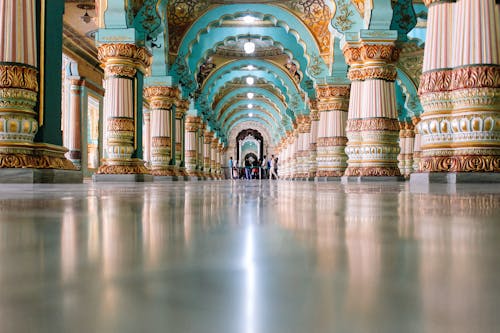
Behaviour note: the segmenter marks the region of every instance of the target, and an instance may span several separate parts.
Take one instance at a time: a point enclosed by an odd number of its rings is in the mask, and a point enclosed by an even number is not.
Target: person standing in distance
[[[270,165],[270,174],[269,179],[272,179],[273,174],[276,180],[277,178],[278,180],[278,175],[276,173],[276,168],[275,170],[276,162],[274,155],[271,156]]]

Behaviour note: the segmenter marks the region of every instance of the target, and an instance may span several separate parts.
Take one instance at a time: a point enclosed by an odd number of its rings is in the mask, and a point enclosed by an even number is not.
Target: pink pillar
[[[396,106],[395,88],[394,83],[397,73],[393,64],[399,56],[399,52],[391,38],[365,37],[354,43],[347,43],[343,49],[347,63],[351,65],[349,72],[349,77],[353,83],[351,89],[351,101],[349,107],[349,116],[346,129],[348,140],[346,152],[349,157],[345,176],[401,176],[398,166],[399,142],[399,124]]]
[[[151,116],[151,173],[155,176],[174,176],[173,166],[171,165],[172,155],[171,147],[172,143],[172,119],[173,105],[178,101],[179,91],[177,88],[164,86],[151,86],[144,89],[144,97],[149,101]]]
[[[429,9],[427,34],[422,77],[419,88],[419,92],[424,110],[417,128],[421,141],[421,157],[419,165],[419,172],[500,172],[500,134],[498,130],[500,122],[500,52],[500,6],[496,0],[459,0],[452,3],[439,0],[426,0]]]
[[[347,112],[349,105],[350,85],[326,85],[317,87],[317,102],[319,113],[319,117],[317,147],[317,177],[338,177],[343,175],[347,164],[347,157],[345,153],[345,149],[347,140],[345,129],[347,118]]]
[[[191,116],[187,116],[185,123],[185,130],[186,134],[185,139],[185,165],[186,171],[188,176],[193,177],[197,177],[198,151],[198,137],[197,135],[201,121],[200,117]]]
[[[131,158],[136,148],[136,109],[133,86],[137,71],[146,72],[151,62],[151,56],[146,49],[132,44],[103,44],[98,47],[98,58],[103,63],[105,71],[104,122],[104,132],[106,152],[106,156],[97,173],[102,174],[145,174],[149,173],[142,160]]]

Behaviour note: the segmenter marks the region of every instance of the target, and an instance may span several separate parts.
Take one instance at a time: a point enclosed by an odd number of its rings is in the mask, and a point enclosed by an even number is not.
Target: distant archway
[[[237,155],[240,165],[244,163],[245,158],[251,154],[254,155],[251,157],[257,160],[262,159],[263,155],[264,142],[262,134],[258,131],[254,129],[244,129],[237,135],[236,139]]]

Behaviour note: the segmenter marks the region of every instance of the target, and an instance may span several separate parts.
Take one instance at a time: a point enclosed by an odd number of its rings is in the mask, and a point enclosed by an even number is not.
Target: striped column
[[[347,141],[345,129],[347,118],[347,112],[349,107],[350,85],[325,85],[317,87],[317,105],[319,112],[318,135],[317,144],[317,177],[321,178],[336,177],[342,176],[347,166],[347,156],[345,153],[345,149]]]
[[[421,138],[421,156],[418,172],[500,172],[500,6],[496,0],[459,0],[455,2],[436,0],[425,0],[426,4],[429,8],[427,33],[422,76],[419,88],[419,93],[424,110],[418,128]]]
[[[69,84],[70,96],[69,109],[67,115],[68,118],[66,122],[67,127],[67,136],[64,145],[69,150],[66,154],[67,157],[75,166],[79,171],[81,168],[81,109],[82,100],[81,102],[82,85],[84,84],[84,80],[79,77],[70,78],[70,86]]]
[[[298,125],[297,130],[298,130],[297,147],[296,159],[295,170],[293,178],[298,179],[304,179],[308,178],[309,164],[309,145],[311,134],[311,120],[310,116],[304,115],[299,115],[296,120]]]
[[[420,121],[420,117],[415,117],[413,118],[412,119],[412,123],[414,130],[415,137],[414,137],[413,158],[412,172],[414,172],[418,170],[421,157],[421,135],[419,131],[419,127],[418,125]]]
[[[224,146],[223,145],[221,142],[219,142],[217,148],[217,152],[216,156],[217,162],[217,171],[218,179],[222,180],[224,177],[222,169],[222,158]]]
[[[171,163],[172,157],[172,151],[171,147],[172,143],[172,118],[173,106],[178,101],[179,91],[176,87],[158,86],[151,86],[144,89],[144,96],[149,102],[151,117],[151,174],[155,176],[174,176],[174,167]]]
[[[318,168],[317,167],[317,144],[320,115],[317,107],[317,103],[313,103],[315,104],[311,107],[311,128],[309,146],[308,150],[309,154],[308,168],[308,172],[307,179],[313,179],[316,177]]]
[[[203,174],[206,179],[212,179],[211,174],[211,144],[213,137],[213,133],[206,131],[204,134],[203,156]]]
[[[199,117],[193,116],[187,116],[185,123],[185,134],[186,132],[185,141],[185,165],[186,171],[188,176],[193,177],[197,177],[198,151],[198,139],[197,135],[201,120]]]
[[[413,171],[413,159],[414,147],[415,135],[414,126],[410,120],[405,122],[400,122],[399,142],[400,148],[400,153],[398,157],[399,164],[399,168],[402,174],[405,178],[409,178],[410,175]]]
[[[149,169],[150,165],[151,159],[151,113],[149,109],[150,108],[143,108],[143,132],[142,130],[143,136],[143,158],[146,163],[146,165]]]
[[[351,65],[348,76],[352,82],[351,93],[351,98],[349,106],[349,117],[347,121],[346,132],[349,140],[346,150],[348,157],[348,166],[345,172],[346,176],[401,176],[398,165],[399,143],[399,124],[397,112],[394,82],[397,74],[396,69],[393,64],[399,56],[399,50],[395,47],[394,42],[388,38],[383,40],[361,40],[351,45],[347,43],[343,49],[347,63]]]
[[[37,19],[36,0],[2,0],[0,4],[0,168],[27,168],[50,169],[63,169],[74,170],[75,166],[65,158],[66,149],[57,146],[40,143],[34,143],[34,138],[39,129],[38,118],[39,114],[34,110],[38,101],[39,81],[37,27],[41,23]]]
[[[203,122],[200,117],[200,122],[197,133],[197,140],[198,144],[197,148],[197,171],[198,177],[203,180],[205,176],[204,171],[204,147],[205,149],[204,140],[205,140],[204,136],[206,128],[206,123]]]
[[[217,153],[218,149],[219,139],[213,136],[210,145],[210,175],[212,179],[218,179],[217,168]]]
[[[185,128],[184,123],[186,114],[189,108],[190,104],[189,100],[179,100],[176,105],[175,118],[175,171],[174,171],[177,176],[185,176],[186,174],[185,163],[184,148]]]
[[[136,114],[134,83],[136,77],[137,69],[145,73],[151,62],[151,56],[145,48],[130,44],[103,44],[98,47],[98,57],[105,69],[104,124],[104,136],[106,140],[106,157],[96,173],[101,174],[149,174],[148,170],[144,165],[144,161],[131,157],[137,148],[135,143],[136,127]]]

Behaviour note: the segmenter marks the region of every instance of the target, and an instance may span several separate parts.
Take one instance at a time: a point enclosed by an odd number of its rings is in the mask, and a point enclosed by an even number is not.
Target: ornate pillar
[[[212,179],[218,179],[217,168],[217,153],[218,149],[219,139],[214,136],[213,135],[212,140],[210,146],[210,174]]]
[[[0,149],[0,169],[16,168],[17,175],[14,179],[8,171],[0,170],[0,181],[15,182],[39,182],[34,173],[36,169],[42,169],[48,172],[55,172],[55,170],[76,170],[75,166],[63,156],[68,150],[62,147],[45,143],[34,143],[34,138],[39,130],[39,119],[44,120],[44,115],[36,109],[39,94],[39,69],[37,56],[39,52],[37,37],[37,30],[41,23],[37,20],[36,2],[32,0],[5,0],[0,2]],[[81,181],[81,172],[77,180],[72,178],[71,181]],[[59,182],[69,181],[64,179],[54,179]],[[25,173],[26,178],[18,173]],[[62,176],[67,179],[69,174]]]
[[[200,122],[197,133],[197,140],[198,144],[197,149],[197,172],[198,176],[201,180],[205,178],[204,169],[204,142],[205,138],[204,137],[206,126],[206,125],[200,117]]]
[[[66,115],[68,118],[66,122],[67,126],[67,136],[66,134],[67,141],[63,144],[69,150],[66,154],[67,157],[75,166],[79,171],[81,167],[81,103],[82,86],[84,82],[82,78],[78,77],[70,77],[69,80],[70,99],[69,104],[69,109]]]
[[[419,131],[419,128],[418,123],[420,122],[420,118],[419,117],[415,117],[413,118],[412,119],[412,124],[414,128],[414,132],[415,136],[414,141],[413,155],[413,159],[412,172],[414,172],[419,169],[418,168],[420,162],[421,154],[421,135]]]
[[[343,175],[347,165],[347,157],[345,150],[347,140],[345,128],[348,115],[350,89],[350,85],[326,85],[317,87],[317,106],[319,113],[317,148],[317,180],[332,180]]]
[[[225,178],[224,175],[222,167],[223,163],[222,165],[223,146],[224,147],[222,143],[220,141],[217,148],[217,169],[218,179],[222,180],[223,179]]]
[[[175,115],[175,172],[177,176],[182,177],[186,176],[185,162],[184,149],[185,127],[184,126],[185,116],[189,108],[190,104],[189,100],[180,100],[177,104]]]
[[[317,162],[317,144],[319,124],[320,117],[316,101],[311,109],[311,131],[310,136],[309,149],[308,154],[309,152],[308,174],[307,176],[308,180],[314,180],[317,175],[317,169],[318,171]]]
[[[411,173],[413,172],[413,159],[415,136],[414,125],[409,121],[404,122],[400,122],[399,142],[400,146],[400,153],[398,157],[399,163],[399,167],[402,173],[405,178],[409,178]]]
[[[309,144],[311,136],[311,120],[310,116],[302,115],[297,116],[298,129],[297,148],[296,159],[295,172],[293,176],[296,179],[300,179],[304,180],[308,178],[309,158]]]
[[[151,174],[155,176],[160,176],[169,177],[174,176],[174,169],[171,163],[172,157],[171,144],[172,146],[172,125],[171,121],[172,117],[173,107],[177,100],[179,95],[179,91],[176,87],[160,86],[151,86],[144,89],[144,96],[149,102],[151,117]]]
[[[151,113],[149,109],[149,108],[144,107],[143,110],[143,158],[147,167],[150,168],[151,164]]]
[[[185,123],[185,130],[186,134],[185,139],[185,166],[187,175],[193,179],[194,177],[198,178],[197,170],[198,162],[198,132],[201,120],[199,117],[193,116],[187,116]]]
[[[213,136],[213,133],[206,131],[204,134],[203,158],[203,173],[205,178],[208,179],[212,179],[211,176],[211,144]]]
[[[103,44],[98,47],[98,57],[104,67],[105,72],[104,121],[104,134],[107,157],[103,161],[97,172],[99,174],[149,174],[148,170],[144,165],[144,160],[132,157],[136,149],[137,107],[134,103],[136,91],[134,91],[136,76],[138,70],[145,73],[151,62],[151,56],[144,47],[139,47],[133,44]]]
[[[500,50],[498,46],[500,38],[500,6],[496,0],[459,0],[455,2],[439,0],[424,0],[429,8],[427,34],[422,75],[419,88],[419,93],[424,111],[417,129],[421,136],[421,157],[418,171],[427,174],[414,176],[421,178],[431,172],[456,173],[468,173],[472,172],[493,173],[500,173]],[[493,175],[491,180],[500,178]],[[473,175],[462,175],[469,178]]]
[[[397,74],[394,64],[400,54],[394,43],[397,35],[395,31],[381,31],[377,34],[385,37],[370,37],[371,31],[362,31],[360,41],[344,45],[343,50],[347,63],[351,65],[348,75],[352,82],[351,95],[346,131],[348,139],[346,151],[349,158],[345,176],[367,177],[372,176],[402,176],[398,167],[399,142],[399,124],[396,103],[394,82]]]

